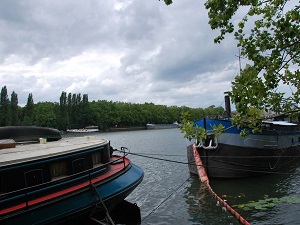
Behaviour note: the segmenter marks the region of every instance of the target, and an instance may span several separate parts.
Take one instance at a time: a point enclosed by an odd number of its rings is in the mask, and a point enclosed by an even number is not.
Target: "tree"
[[[78,104],[79,104],[78,107],[79,107],[78,110],[79,114],[78,115],[78,122],[80,126],[81,127],[85,127],[89,125],[93,125],[93,123],[91,123],[91,114],[88,100],[88,96],[87,94],[83,94],[82,99]]]
[[[56,113],[56,107],[58,107],[59,109],[58,103],[46,102],[38,102],[38,103],[34,105],[34,123],[33,125],[45,127],[59,128],[58,125],[59,125],[58,122],[57,116],[60,115]]]
[[[241,55],[249,60],[252,64],[245,67],[232,83],[232,91],[229,93],[233,102],[235,103],[238,111],[244,119],[251,119],[255,110],[254,117],[257,118],[257,113],[261,113],[262,110],[271,110],[277,113],[288,113],[300,110],[298,106],[300,102],[300,72],[299,68],[300,62],[300,5],[299,1],[285,0],[242,0],[238,1],[228,0],[207,0],[205,6],[208,11],[209,23],[212,29],[220,29],[220,35],[214,39],[215,43],[219,43],[224,39],[226,34],[234,32],[235,38],[238,42],[237,46],[241,49]],[[246,15],[241,19],[239,23],[235,23],[234,15],[241,9],[246,10]],[[279,90],[282,85],[286,85],[293,91],[290,97],[283,92]],[[172,1],[165,0],[165,4],[171,4]]]
[[[69,93],[67,99],[68,116],[69,118],[69,126],[71,126],[72,128],[73,123],[73,119],[72,104],[72,95],[73,94]]]
[[[0,108],[0,126],[5,126],[10,125],[11,120],[10,113],[10,102],[7,93],[7,89],[5,85],[1,90]]]
[[[77,117],[76,110],[76,94],[72,94],[71,101],[71,113],[69,114],[70,120],[71,124],[70,122],[70,127],[72,128],[76,127],[74,128],[79,128],[77,124],[76,123],[76,115]],[[68,97],[68,101],[69,101],[69,95]],[[68,94],[70,95],[72,93]]]
[[[19,125],[20,121],[19,116],[18,97],[16,93],[13,91],[11,95],[11,100],[10,104],[11,112],[11,125],[16,126],[14,125]]]
[[[172,4],[173,1],[171,0],[164,0],[165,4],[168,5]]]
[[[27,101],[27,104],[25,105],[24,112],[24,117],[23,124],[26,125],[33,125],[34,123],[34,104],[33,97],[32,93],[29,93]]]
[[[59,113],[59,125],[58,129],[62,130],[66,130],[68,127],[69,123],[68,106],[67,93],[63,91],[60,97],[60,101],[59,108],[60,108]]]

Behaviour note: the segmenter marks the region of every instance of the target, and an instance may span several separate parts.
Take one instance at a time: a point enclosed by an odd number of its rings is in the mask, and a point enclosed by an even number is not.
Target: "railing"
[[[125,159],[124,161],[125,155],[126,157],[129,153],[130,155],[130,153],[129,149],[125,147],[121,147],[121,150],[118,152],[123,153],[123,158],[122,156],[123,159],[124,167],[126,166],[125,163]],[[127,149],[127,153],[126,151]]]
[[[278,147],[278,140],[276,141],[263,139],[253,138],[246,138],[244,141],[244,146],[247,147]]]

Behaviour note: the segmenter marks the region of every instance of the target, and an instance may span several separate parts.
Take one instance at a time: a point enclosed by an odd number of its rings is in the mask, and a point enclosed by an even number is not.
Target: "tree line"
[[[52,127],[61,130],[65,130],[75,128],[83,128],[89,125],[96,125],[102,130],[107,130],[113,127],[137,127],[144,126],[148,123],[172,123],[176,121],[180,122],[182,113],[188,111],[193,121],[203,117],[210,117],[222,115],[224,111],[223,107],[216,107],[213,105],[207,108],[192,108],[185,106],[174,106],[156,105],[152,103],[137,104],[133,103],[106,101],[108,100],[89,101],[87,94],[67,93],[63,91],[58,102],[42,102],[34,103],[33,97],[32,93],[29,93],[26,106],[22,107],[18,105],[18,95],[13,91],[9,98],[6,85],[1,89],[0,110],[0,126],[16,126],[21,125],[26,126],[30,125],[48,127]]]

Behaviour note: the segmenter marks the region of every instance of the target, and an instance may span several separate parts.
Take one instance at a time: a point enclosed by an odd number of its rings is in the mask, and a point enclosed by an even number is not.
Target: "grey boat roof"
[[[264,121],[264,123],[267,123],[276,125],[291,126],[295,126],[298,124],[288,122],[286,121]]]
[[[104,145],[110,142],[106,139],[94,136],[85,136],[87,137],[82,137],[64,138],[60,140],[51,142],[41,143],[21,144],[17,144],[15,148],[8,148],[0,149],[0,167],[19,163],[28,162],[34,160],[44,159],[49,157],[58,156],[74,152],[76,152],[95,147]]]

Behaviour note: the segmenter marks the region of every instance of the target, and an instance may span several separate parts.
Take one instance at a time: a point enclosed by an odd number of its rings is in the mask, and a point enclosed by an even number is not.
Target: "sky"
[[[239,72],[238,51],[233,35],[227,35],[225,40],[220,44],[214,44],[213,40],[220,32],[216,30],[212,30],[208,24],[207,11],[204,7],[204,1],[196,0],[175,0],[171,6],[164,5],[164,1],[152,0],[143,1],[139,0],[63,0],[21,0],[17,1],[3,0],[0,3],[0,87],[7,86],[9,99],[12,91],[18,94],[19,105],[25,105],[29,94],[32,93],[34,102],[58,102],[62,92],[88,94],[89,101],[103,100],[136,103],[151,103],[170,106],[187,106],[193,108],[205,108],[212,105],[219,106],[224,106],[224,92],[230,90],[231,83]]]

